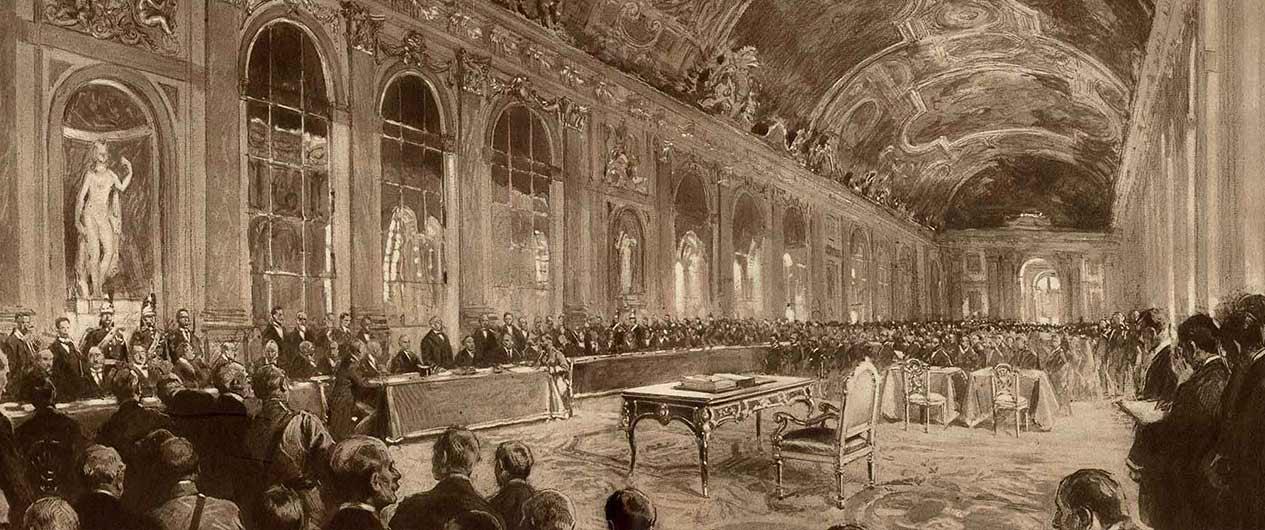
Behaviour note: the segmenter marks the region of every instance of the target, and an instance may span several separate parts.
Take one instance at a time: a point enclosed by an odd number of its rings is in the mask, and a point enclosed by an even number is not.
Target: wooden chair
[[[784,497],[782,485],[783,460],[833,464],[837,486],[836,504],[842,509],[845,500],[844,495],[843,470],[845,466],[861,458],[866,458],[869,486],[873,487],[876,481],[875,454],[875,430],[877,426],[880,385],[879,372],[868,359],[861,362],[844,381],[842,408],[824,401],[819,407],[821,414],[802,420],[789,413],[779,412],[773,417],[778,426],[772,437],[773,456],[776,475],[776,495],[779,499]],[[803,427],[787,432],[791,423]],[[828,427],[827,422],[835,422],[835,428]]]
[[[1015,421],[1015,436],[1019,437],[1021,429],[1020,425],[1022,420],[1024,430],[1028,428],[1027,424],[1030,418],[1029,403],[1028,399],[1021,396],[1019,390],[1019,373],[1011,364],[1001,363],[992,368],[991,388],[993,417],[993,426],[994,434],[997,434],[1000,421],[999,412],[1009,410],[1014,411]]]
[[[945,396],[930,391],[930,367],[923,361],[916,359],[907,359],[902,365],[901,369],[903,376],[905,398],[904,415],[904,429],[908,431],[909,419],[909,411],[911,405],[921,409],[923,414],[924,432],[929,432],[929,425],[930,409],[937,407],[941,410],[941,420],[946,430],[948,426],[948,401]]]

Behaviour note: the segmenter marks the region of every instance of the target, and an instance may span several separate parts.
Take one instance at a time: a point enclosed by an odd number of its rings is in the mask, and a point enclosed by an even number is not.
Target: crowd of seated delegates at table
[[[1126,319],[1121,312],[1097,322],[1062,325],[995,320],[979,320],[845,324],[831,322],[776,326],[766,361],[766,371],[773,373],[820,376],[840,368],[854,365],[857,360],[868,357],[882,368],[911,359],[917,359],[935,368],[957,368],[971,372],[1005,363],[1022,370],[1042,370],[1047,372],[1060,395],[1072,399],[1131,396],[1145,386],[1147,361],[1163,343],[1163,336],[1157,329],[1158,309],[1135,311]],[[1160,386],[1171,389],[1171,381]]]

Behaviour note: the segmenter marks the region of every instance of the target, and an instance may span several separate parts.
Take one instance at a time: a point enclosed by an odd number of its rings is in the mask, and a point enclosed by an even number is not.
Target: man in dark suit
[[[338,506],[324,530],[386,530],[380,516],[380,511],[396,502],[401,474],[397,471],[392,457],[385,444],[381,440],[368,436],[358,435],[347,438],[335,445],[330,452],[330,469],[333,504]]]
[[[1229,377],[1228,364],[1216,354],[1218,330],[1214,321],[1208,315],[1198,314],[1188,318],[1178,329],[1178,348],[1171,361],[1179,384],[1168,412],[1160,421],[1138,427],[1129,458],[1130,471],[1139,483],[1139,507],[1142,521],[1156,530],[1179,530],[1207,525],[1221,514],[1215,495],[1203,472],[1206,454],[1212,447],[1217,433],[1221,398]]]
[[[500,347],[500,340],[492,321],[494,317],[490,314],[484,314],[480,321],[480,328],[473,335],[475,340],[476,350],[478,353],[477,358],[486,358],[496,349]]]
[[[390,524],[391,530],[417,530],[440,529],[453,518],[462,513],[473,511],[496,513],[495,509],[476,491],[469,478],[480,460],[480,442],[472,431],[459,428],[449,428],[434,441],[432,467],[433,476],[439,482],[430,491],[410,496],[401,501]]]
[[[236,363],[231,363],[218,368],[212,378],[218,394],[207,419],[206,429],[215,434],[219,443],[209,444],[211,449],[202,456],[206,464],[203,469],[202,484],[206,494],[234,501],[249,502],[238,494],[248,493],[242,486],[242,479],[248,479],[249,462],[244,443],[245,434],[250,424],[250,417],[244,397],[249,393],[249,379],[246,368]]]
[[[9,335],[5,337],[3,344],[8,363],[9,378],[20,384],[10,386],[11,395],[5,397],[11,397],[19,394],[21,385],[35,363],[36,353],[39,349],[37,340],[33,333],[34,329],[31,313],[20,313],[15,316],[15,326]]]
[[[1172,348],[1167,339],[1168,323],[1160,310],[1151,309],[1141,313],[1137,322],[1139,337],[1139,361],[1146,364],[1143,380],[1139,382],[1138,398],[1142,400],[1158,401],[1167,403],[1171,401],[1176,391],[1177,383],[1171,367]]]
[[[286,336],[284,342],[280,344],[280,366],[284,369],[294,363],[299,353],[299,347],[302,342],[316,340],[315,336],[308,326],[308,317],[305,311],[297,311],[295,319],[295,325]]]
[[[54,365],[52,373],[53,381],[58,389],[58,393],[62,401],[70,402],[80,398],[80,387],[88,371],[88,360],[81,353],[70,336],[70,320],[65,317],[58,317],[55,322],[58,338],[49,346],[54,355]]]
[[[402,335],[399,340],[400,349],[392,360],[390,370],[391,374],[397,374],[416,373],[425,375],[427,368],[418,354],[411,347],[411,338],[406,335]]]
[[[1221,406],[1224,418],[1216,444],[1216,452],[1211,464],[1214,483],[1221,491],[1226,512],[1221,527],[1232,530],[1244,530],[1265,528],[1265,498],[1260,495],[1265,489],[1265,445],[1265,430],[1260,427],[1265,421],[1265,295],[1254,294],[1235,300],[1225,326],[1225,335],[1239,345],[1243,359],[1239,368],[1235,370]]]
[[[488,352],[476,362],[476,366],[480,368],[486,368],[504,364],[510,364],[522,361],[516,353],[514,349],[513,340],[511,336],[505,334],[501,340],[500,346]]]
[[[607,499],[604,506],[605,519],[609,530],[653,530],[657,522],[657,511],[649,497],[639,490],[634,488],[628,488],[612,493]]]
[[[240,530],[244,528],[238,506],[228,500],[200,493],[198,486],[199,458],[192,444],[184,438],[174,437],[161,443],[151,456],[162,472],[161,482],[168,486],[158,505],[147,512],[145,517],[160,530]]]
[[[166,360],[174,362],[180,357],[178,353],[183,345],[188,344],[198,358],[204,357],[204,340],[195,330],[192,317],[189,310],[182,308],[177,311],[177,328],[168,332],[165,336],[164,349],[163,355]]]
[[[109,394],[108,374],[105,365],[105,356],[100,349],[94,346],[87,350],[88,372],[81,381],[79,386],[80,392],[80,399],[96,399],[104,397]]]
[[[356,333],[355,339],[367,344],[374,342],[373,337],[373,321],[369,316],[365,315],[360,317],[359,324],[359,328]]]
[[[34,362],[21,381],[18,396],[21,401],[31,403],[35,400],[34,394],[36,387],[46,379],[52,380],[55,366],[55,356],[51,350],[44,349],[35,354]]]
[[[286,341],[287,333],[284,327],[283,321],[284,317],[284,309],[280,306],[276,306],[271,309],[270,314],[270,319],[268,323],[261,332],[261,344],[267,344],[274,341],[279,347]]]
[[[84,353],[94,347],[100,346],[107,358],[119,361],[123,360],[127,353],[126,343],[122,337],[122,330],[116,327],[113,321],[114,309],[112,303],[107,299],[100,309],[98,326],[87,331],[79,345],[79,350]]]
[[[473,336],[466,336],[463,340],[463,345],[462,349],[454,353],[453,356],[440,366],[444,368],[451,369],[475,367],[479,360],[479,353]]]
[[[430,320],[431,328],[421,341],[420,352],[424,362],[433,366],[449,367],[453,357],[453,350],[449,339],[444,330],[442,320],[437,316],[433,316]]]
[[[122,457],[128,468],[141,469],[143,457],[137,446],[137,442],[154,432],[171,428],[171,421],[165,414],[143,407],[140,402],[142,389],[142,383],[135,372],[128,370],[116,371],[112,378],[111,390],[119,403],[118,410],[99,428],[96,440],[99,444],[114,448]],[[126,486],[122,498],[124,505],[133,510],[145,507],[149,502],[148,486],[139,473],[130,473],[125,479]]]
[[[22,516],[27,508],[34,499],[35,493],[29,481],[26,463],[21,454],[14,434],[12,422],[6,414],[0,414],[0,490],[9,505],[9,523],[12,528],[22,528]],[[0,370],[0,395],[3,395],[8,382],[7,374]]]
[[[16,428],[15,435],[19,447],[30,465],[31,482],[41,494],[75,498],[79,492],[77,476],[74,466],[88,444],[82,428],[77,421],[65,413],[54,408],[56,389],[53,381],[43,377],[32,389],[31,394],[34,413],[28,420]]]
[[[517,325],[512,313],[506,312],[503,317],[504,327],[502,335],[507,335],[511,337],[513,341],[513,349],[521,354],[527,347],[529,335],[527,330]]]
[[[101,445],[92,445],[86,449],[78,469],[82,486],[85,492],[76,502],[74,508],[80,516],[80,530],[152,530],[152,525],[125,509],[119,500],[124,490],[125,464],[116,449]]]
[[[517,441],[502,442],[496,449],[494,468],[499,491],[488,501],[506,524],[505,530],[533,530],[522,527],[522,509],[525,502],[535,493],[535,489],[527,482],[534,460],[531,449],[524,443]]]

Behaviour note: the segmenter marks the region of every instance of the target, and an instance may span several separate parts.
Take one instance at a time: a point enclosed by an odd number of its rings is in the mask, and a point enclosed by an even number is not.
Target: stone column
[[[22,249],[21,236],[22,231],[14,228],[21,226],[19,211],[21,188],[16,154],[20,147],[18,143],[21,134],[18,130],[17,117],[17,86],[19,82],[16,70],[17,39],[22,22],[16,17],[14,0],[0,1],[0,79],[11,80],[0,84],[0,226],[10,227],[0,231],[0,270],[11,271],[22,271],[20,262]],[[23,300],[21,284],[23,275],[11,273],[0,275],[0,308],[21,304]]]
[[[715,281],[717,298],[715,302],[719,314],[729,316],[735,316],[738,309],[734,284],[735,279],[733,273],[734,252],[733,227],[734,229],[735,197],[733,187],[723,183],[728,181],[728,177],[722,177],[722,184],[717,186],[717,193],[719,208],[717,219],[717,224],[714,228],[718,235],[718,248],[715,260],[717,264]]]
[[[206,42],[205,145],[206,190],[212,190],[205,194],[206,234],[206,275],[205,306],[200,316],[201,327],[211,340],[223,338],[251,326],[248,232],[242,210],[245,203],[240,142],[242,137],[238,58],[240,42],[232,38],[207,38]],[[235,28],[240,26],[242,13],[237,7],[225,2],[206,2],[206,24],[208,28]]]
[[[460,290],[460,316],[462,333],[473,329],[482,315],[497,311],[489,305],[491,274],[489,255],[491,241],[496,235],[490,233],[490,223],[488,206],[491,191],[490,170],[483,133],[491,119],[485,98],[488,88],[485,81],[472,72],[489,67],[463,50],[458,50],[455,67],[457,111],[457,175],[453,183],[459,190],[458,210],[461,235],[459,254],[461,263]]]
[[[564,99],[561,104],[563,128],[563,160],[564,204],[563,260],[564,266],[563,301],[563,311],[567,320],[575,323],[582,320],[596,301],[592,297],[591,279],[595,270],[603,265],[595,262],[593,244],[601,244],[605,249],[610,238],[595,238],[590,236],[594,231],[590,223],[591,219],[592,192],[589,183],[594,171],[589,156],[589,139],[590,127],[589,110],[572,101]],[[649,226],[643,233],[643,256],[648,257],[648,244]],[[644,259],[642,264],[648,264],[650,260]],[[608,280],[604,285],[611,285]]]
[[[1002,289],[1001,277],[1004,272],[1002,262],[1002,256],[996,254],[988,253],[986,256],[986,262],[988,305],[988,313],[990,317],[997,318],[1004,318],[1006,314],[1004,310],[1005,305],[1004,296]]]
[[[381,191],[380,118],[378,111],[377,63],[374,56],[349,46],[349,109],[351,134],[349,179],[350,223],[348,229],[350,236],[350,308],[356,321],[366,315],[373,320],[376,333],[387,329],[383,305],[383,250],[381,240]]]

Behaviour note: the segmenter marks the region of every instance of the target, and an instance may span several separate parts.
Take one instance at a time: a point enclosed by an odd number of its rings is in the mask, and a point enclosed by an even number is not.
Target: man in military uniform
[[[127,344],[128,352],[134,351],[134,347],[138,345],[142,346],[145,350],[149,350],[155,340],[158,340],[159,333],[157,329],[156,320],[156,296],[152,293],[145,298],[142,303],[141,316],[141,320],[137,330],[130,337]]]
[[[276,367],[265,367],[252,374],[251,383],[255,395],[261,402],[261,407],[245,432],[245,448],[247,456],[258,465],[258,479],[250,485],[258,491],[249,498],[254,498],[273,485],[282,485],[295,491],[299,495],[307,515],[306,530],[320,529],[328,517],[321,491],[331,486],[328,479],[330,454],[334,441],[321,420],[307,411],[292,411],[288,403],[289,382],[285,373]]]
[[[99,347],[106,358],[116,361],[122,361],[126,356],[127,348],[122,336],[122,330],[116,327],[113,320],[114,308],[108,298],[100,307],[98,327],[88,329],[79,345],[80,352],[87,352],[93,347]]]

